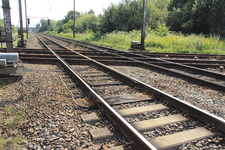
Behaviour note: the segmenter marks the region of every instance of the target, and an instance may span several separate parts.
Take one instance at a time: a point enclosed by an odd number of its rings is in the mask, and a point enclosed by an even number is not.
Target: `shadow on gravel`
[[[10,75],[6,76],[2,76],[1,74],[0,79],[0,88],[4,87],[11,84],[16,82],[16,80],[17,82],[19,78],[22,78],[19,76],[20,77],[16,76],[8,76]]]

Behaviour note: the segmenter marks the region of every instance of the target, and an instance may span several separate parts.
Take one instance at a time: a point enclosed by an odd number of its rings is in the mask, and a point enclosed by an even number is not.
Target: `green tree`
[[[58,33],[63,32],[63,27],[62,29],[63,25],[63,21],[62,20],[58,20],[56,25],[57,31]]]
[[[200,31],[207,34],[212,33],[217,33],[223,36],[225,36],[225,12],[224,14],[225,6],[225,1],[221,0],[198,0],[197,2],[196,0],[195,18],[196,21],[195,24],[196,33],[199,33]]]
[[[73,20],[69,20],[66,24],[62,25],[64,26],[62,27],[63,31],[68,32],[72,32],[73,26]]]
[[[55,29],[55,27],[57,23],[55,20],[50,20],[50,25],[48,25],[48,20],[42,19],[41,18],[40,23],[41,26],[38,31],[40,32],[49,31],[47,30],[54,31]]]
[[[40,23],[37,24],[35,29],[39,30],[40,26],[41,27]]]
[[[193,17],[194,19],[194,14],[193,9],[195,2],[195,0],[171,0],[168,6],[168,10],[169,12],[167,20],[167,26],[169,26],[171,30],[176,31],[182,31],[186,33],[191,33],[193,30],[194,22]]]
[[[93,14],[96,13],[92,10],[94,9],[89,9],[91,10],[87,13],[89,14]]]
[[[185,33],[192,33],[190,32],[208,34],[213,33],[217,33],[223,36],[225,36],[225,12],[224,14],[225,6],[225,1],[223,0],[171,0],[170,5],[169,3],[168,8],[169,14],[167,20],[167,25],[171,27],[169,28],[174,31],[181,31]]]
[[[108,8],[104,10],[104,15],[100,17],[100,26],[99,26],[102,33],[111,32],[115,30],[130,31],[134,29],[139,29],[141,26],[141,20],[142,4],[141,0],[134,1],[128,0],[123,0],[123,1],[118,4],[118,5],[111,3],[111,4]]]
[[[118,4],[114,4],[112,3],[108,8],[104,10],[104,15],[100,16],[100,20],[99,29],[102,33],[111,32],[115,30],[125,31],[129,31],[137,29],[137,30],[141,29],[142,22],[143,2],[142,0],[124,0]],[[154,29],[165,23],[168,14],[167,7],[167,6],[170,1],[171,0],[147,0],[147,4],[146,21],[147,25]]]
[[[95,32],[97,31],[97,28],[99,20],[98,17],[96,17],[93,13],[87,14],[89,13],[86,13],[82,15],[78,18],[77,19],[75,23],[76,26],[75,31],[80,33],[84,33],[85,31],[85,30],[89,29]]]
[[[153,29],[159,28],[159,26],[164,24],[165,22],[166,24],[167,15],[168,17],[168,12],[167,7],[170,1],[171,0],[147,0],[147,11],[146,9],[147,13],[147,17],[146,21],[147,25]]]
[[[41,32],[47,31],[48,29],[48,25],[47,20],[43,19],[41,19],[40,22],[41,26],[38,31]]]
[[[70,10],[72,11],[69,11],[65,17],[63,18],[65,19],[62,19],[63,24],[65,24],[71,19],[73,19],[74,15],[74,11]],[[75,19],[78,18],[79,18],[80,14],[80,12],[75,11]]]

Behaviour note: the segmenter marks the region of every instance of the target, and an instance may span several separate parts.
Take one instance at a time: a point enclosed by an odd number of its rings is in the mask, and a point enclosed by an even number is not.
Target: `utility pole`
[[[28,25],[27,12],[26,0],[24,0],[25,6],[25,15],[26,19],[25,17],[26,23],[26,37],[28,40],[28,33],[29,29]]]
[[[19,5],[20,19],[20,29],[21,33],[20,31],[21,35],[21,47],[24,47],[24,43],[23,30],[23,26],[22,13],[22,9],[21,0],[19,0]]]
[[[146,3],[147,0],[143,0],[143,10],[142,25],[141,40],[141,50],[145,50],[144,43],[145,37],[145,33],[146,19],[146,7],[147,3],[146,5],[147,1]]]
[[[10,5],[9,0],[2,0],[2,4],[3,12],[4,19],[5,33],[5,37],[6,35],[5,39],[7,47],[7,52],[10,53],[8,52],[13,52],[13,42],[12,33],[11,20]]]
[[[73,38],[75,38],[75,0],[74,1],[74,10],[73,23]]]

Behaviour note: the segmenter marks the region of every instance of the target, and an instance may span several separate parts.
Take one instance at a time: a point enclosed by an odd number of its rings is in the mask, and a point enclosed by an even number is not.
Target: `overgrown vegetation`
[[[147,27],[146,31],[145,46],[146,50],[150,50],[152,52],[173,52],[194,53],[217,54],[225,54],[225,43],[222,41],[220,41],[220,35],[210,35],[207,39],[203,34],[197,35],[193,34],[186,36],[181,33],[169,32],[167,27],[163,26],[156,30]],[[107,33],[98,38],[94,35],[96,34],[90,30],[86,30],[86,34],[76,34],[76,39],[79,40],[101,45],[115,48],[120,49],[126,50],[130,48],[130,41],[140,41],[141,30],[134,30],[129,32],[121,31],[115,31],[111,33]],[[50,34],[52,34],[65,37],[70,38],[72,37],[72,33],[61,33],[59,34],[51,32]]]
[[[225,44],[220,36],[225,36],[225,15],[222,10],[225,6],[225,1],[213,0],[215,1],[191,0],[147,0],[147,11],[145,48],[150,51],[167,52],[205,53],[216,54],[225,54]],[[96,16],[95,15],[93,10],[83,13],[76,12],[76,33],[82,33],[76,35],[76,39],[89,42],[126,50],[130,48],[130,41],[140,41],[142,12],[143,0],[121,0],[121,2],[117,4],[112,3],[108,8],[104,9],[103,14]],[[51,23],[50,28],[51,28],[49,33],[56,35],[72,38],[73,22],[73,12],[69,11],[65,18],[56,22]],[[39,25],[37,29],[41,32],[47,22],[42,20],[44,24],[43,27]]]

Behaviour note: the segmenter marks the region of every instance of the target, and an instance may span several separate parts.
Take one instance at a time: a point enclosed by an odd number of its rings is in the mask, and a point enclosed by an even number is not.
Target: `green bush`
[[[146,50],[162,52],[172,52],[195,53],[218,54],[225,54],[225,43],[221,40],[219,36],[215,35],[211,35],[207,39],[203,34],[197,35],[193,34],[189,35],[183,35],[182,33],[170,32],[165,25],[160,26],[158,30],[154,30],[146,26],[146,31],[145,46]],[[129,49],[131,45],[131,41],[140,41],[141,37],[141,30],[134,30],[129,32],[119,31],[115,31],[111,33],[101,34],[100,32],[94,33],[91,29],[87,29],[84,34],[76,34],[76,40],[86,41],[95,44],[112,47],[117,49],[121,49],[125,50]],[[60,33],[59,36],[63,36],[65,37],[72,38],[72,33]]]

